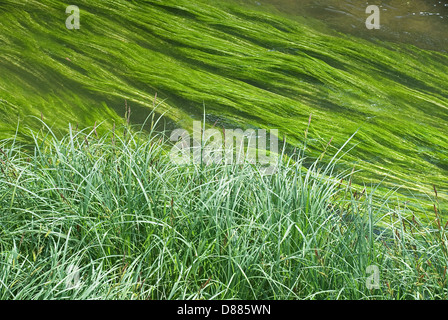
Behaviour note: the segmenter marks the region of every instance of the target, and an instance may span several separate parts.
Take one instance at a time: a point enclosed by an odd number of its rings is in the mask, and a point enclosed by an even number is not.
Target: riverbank
[[[170,147],[167,137],[157,132],[137,132],[121,126],[100,136],[94,128],[70,130],[68,136],[58,139],[46,128],[34,133],[36,143],[23,149],[11,140],[0,142],[0,228],[0,299],[364,299],[446,299],[447,223],[443,217],[422,219],[391,200],[368,192],[358,194],[349,186],[350,175],[328,174],[335,168],[329,167],[322,171],[317,164],[307,169],[302,166],[302,157],[290,154],[287,162],[281,160],[276,174],[265,176],[253,165],[175,165],[166,152]]]

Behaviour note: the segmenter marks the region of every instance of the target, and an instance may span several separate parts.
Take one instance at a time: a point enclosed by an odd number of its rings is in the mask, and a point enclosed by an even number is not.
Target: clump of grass
[[[302,165],[303,153],[293,154],[279,164],[278,172],[269,176],[261,174],[258,167],[250,164],[218,165],[175,165],[166,153],[170,145],[163,133],[126,130],[126,135],[117,134],[119,130],[97,135],[96,128],[73,131],[70,127],[68,135],[58,140],[49,129],[34,133],[33,148],[23,148],[10,139],[0,142],[0,299],[439,299],[446,298],[447,232],[444,220],[432,225],[410,214],[406,208],[392,207],[390,199],[377,199],[369,191],[355,192],[349,185],[350,173],[333,173],[333,163],[320,169],[317,162],[306,170]],[[371,264],[378,266],[380,273],[378,288],[369,289],[366,285],[369,274],[365,272]]]

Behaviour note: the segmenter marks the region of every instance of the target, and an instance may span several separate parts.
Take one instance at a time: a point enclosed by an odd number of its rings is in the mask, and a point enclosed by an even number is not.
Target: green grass
[[[448,166],[447,114],[448,98],[448,56],[444,53],[424,50],[408,45],[366,40],[338,33],[311,19],[300,18],[292,19],[258,10],[228,1],[185,0],[167,1],[77,1],[81,11],[81,30],[66,30],[65,2],[53,0],[23,1],[9,0],[0,3],[0,135],[7,137],[15,134],[18,116],[22,122],[38,130],[41,115],[61,137],[68,122],[84,127],[105,121],[108,129],[124,115],[124,100],[132,107],[131,122],[140,124],[153,107],[154,94],[158,94],[161,110],[172,122],[172,126],[190,127],[193,119],[200,119],[205,105],[209,122],[225,127],[277,128],[293,146],[301,143],[309,115],[313,114],[313,125],[309,133],[308,152],[316,157],[333,136],[324,161],[328,161],[354,131],[359,130],[353,141],[356,147],[340,164],[361,171],[357,176],[357,185],[383,182],[381,191],[385,195],[390,188],[402,187],[399,192],[408,197],[417,197],[419,201],[429,199],[435,184],[442,199],[448,200],[446,181]],[[30,140],[24,133],[19,131],[18,140]],[[427,201],[424,211],[431,210],[431,203]]]
[[[292,19],[228,1],[185,0],[167,1],[77,1],[81,9],[81,30],[66,30],[65,2],[53,0],[0,2],[0,137],[0,200],[0,299],[447,299],[447,228],[448,112],[448,54],[407,45],[365,40],[335,32],[315,20],[302,18]],[[207,126],[278,129],[287,139],[277,174],[265,177],[255,165],[177,165],[168,157],[169,143],[161,126],[149,121],[142,127],[119,126],[125,116],[132,124],[142,124],[152,110],[164,115],[169,129],[180,127],[191,128],[193,120],[202,120],[205,104]],[[368,267],[377,264],[380,274],[379,289],[367,289]]]
[[[164,134],[121,128],[96,135],[97,128],[77,130],[70,126],[66,136],[58,138],[43,124],[40,131],[31,131],[34,143],[25,146],[12,139],[0,141],[0,299],[446,299],[448,294],[446,277],[447,255],[447,226],[440,216],[434,222],[413,216],[409,208],[396,206],[391,193],[386,199],[369,192],[355,194],[349,184],[351,173],[335,174],[334,165],[320,166],[317,162],[306,170],[302,164],[305,155],[302,150],[281,159],[277,173],[269,176],[261,174],[258,167],[250,164],[220,165],[175,165],[166,152],[170,147]],[[368,265],[378,265],[380,273],[379,289],[367,289]]]

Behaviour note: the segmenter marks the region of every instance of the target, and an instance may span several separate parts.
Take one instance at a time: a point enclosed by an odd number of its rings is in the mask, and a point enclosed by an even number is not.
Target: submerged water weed
[[[360,129],[353,141],[358,147],[344,158],[346,167],[361,169],[359,181],[382,182],[389,188],[403,186],[416,194],[431,194],[433,183],[439,188],[439,197],[447,200],[446,182],[448,159],[447,104],[448,61],[445,53],[419,49],[408,45],[366,40],[339,33],[314,20],[298,17],[291,19],[227,1],[190,0],[132,2],[121,0],[107,3],[103,1],[77,1],[82,19],[80,29],[68,30],[64,22],[66,5],[60,1],[26,1],[8,0],[1,3],[0,90],[0,136],[14,135],[18,116],[37,130],[41,124],[27,115],[42,116],[47,122],[62,130],[68,121],[85,126],[93,126],[95,120],[119,123],[125,98],[133,108],[131,123],[141,123],[152,106],[154,93],[158,93],[162,101],[159,109],[178,126],[201,119],[204,103],[208,111],[207,120],[220,126],[275,128],[287,135],[292,145],[300,143],[309,114],[313,113],[314,125],[309,134],[308,152],[320,154],[322,147],[333,137],[324,160],[329,160],[351,134]]]

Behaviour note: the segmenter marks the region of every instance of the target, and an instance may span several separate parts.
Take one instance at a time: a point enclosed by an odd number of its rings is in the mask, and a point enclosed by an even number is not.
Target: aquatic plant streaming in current
[[[141,123],[153,107],[156,93],[159,112],[164,112],[173,127],[190,126],[193,119],[200,119],[205,108],[207,121],[220,127],[277,128],[290,146],[301,146],[309,118],[312,113],[311,127],[308,132],[308,150],[317,158],[325,150],[324,161],[333,155],[357,129],[358,131],[349,146],[354,148],[344,157],[344,168],[356,168],[356,182],[361,185],[381,182],[384,188],[403,186],[401,193],[410,196],[431,195],[435,184],[441,200],[447,200],[448,146],[448,56],[446,52],[426,49],[410,44],[370,40],[337,31],[314,19],[297,16],[293,19],[258,8],[228,1],[113,1],[77,1],[81,11],[81,26],[79,30],[68,30],[65,25],[65,3],[56,0],[26,1],[9,0],[0,2],[0,133],[2,137],[13,136],[20,118],[19,139],[28,141],[26,126],[36,129],[41,128],[40,117],[63,134],[69,123],[80,128],[104,121],[103,128],[111,128],[114,121],[118,123],[125,113],[125,101],[131,108],[131,123]]]

